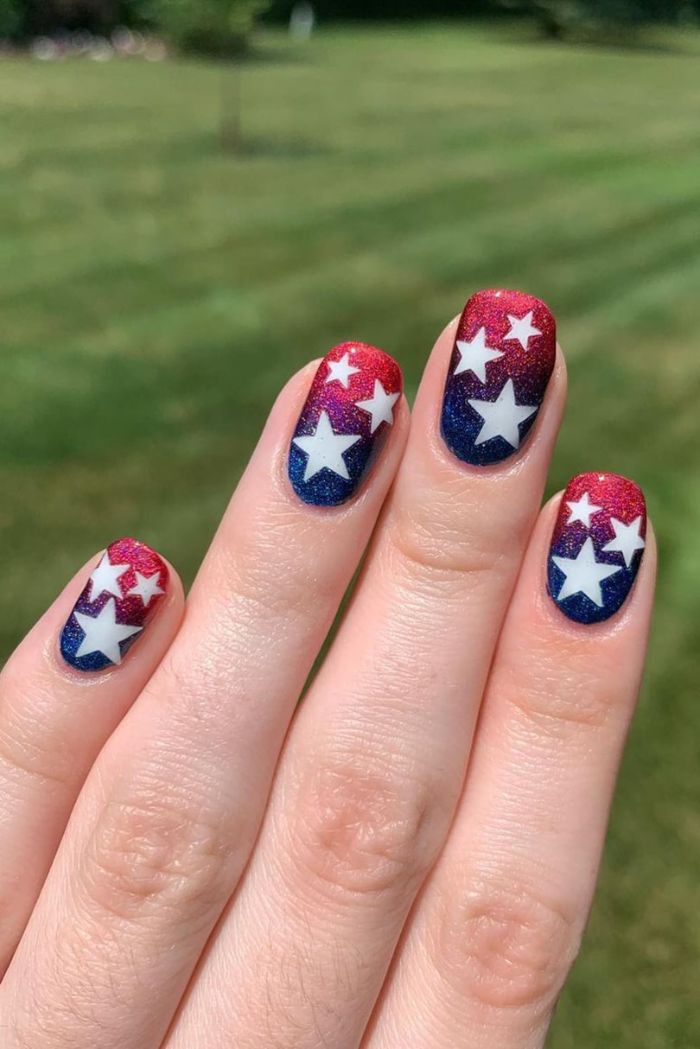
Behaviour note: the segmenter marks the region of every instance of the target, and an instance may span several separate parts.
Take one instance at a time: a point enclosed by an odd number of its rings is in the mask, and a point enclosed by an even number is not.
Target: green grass
[[[6,655],[83,559],[117,535],[133,532],[165,551],[190,580],[279,386],[301,364],[347,337],[374,341],[402,359],[412,392],[433,338],[472,290],[485,285],[516,285],[545,297],[556,311],[570,370],[570,404],[552,472],[551,489],[579,470],[597,468],[626,472],[645,486],[661,545],[661,575],[650,667],[618,794],[602,883],[586,946],[560,1006],[551,1042],[554,1049],[686,1049],[700,1044],[697,945],[700,939],[697,652],[700,615],[700,494],[697,447],[700,436],[700,59],[693,53],[641,53],[549,46],[469,28],[326,32],[297,50],[271,35],[264,60],[246,66],[243,78],[245,153],[226,156],[216,140],[221,72],[202,64],[0,62],[0,354],[0,526],[3,535],[0,654]]]

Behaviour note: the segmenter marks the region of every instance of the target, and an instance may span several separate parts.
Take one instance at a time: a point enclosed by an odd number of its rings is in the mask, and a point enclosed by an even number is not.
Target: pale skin
[[[561,351],[531,438],[514,459],[486,469],[465,467],[440,442],[437,419],[456,320],[438,337],[412,410],[398,401],[388,443],[357,498],[334,510],[306,506],[291,492],[284,466],[291,433],[316,367],[311,363],[282,390],[186,601],[175,573],[157,618],[121,666],[83,677],[61,662],[55,641],[90,569],[81,570],[10,658],[0,678],[0,1020],[3,1049],[400,1049],[536,1049],[544,1044],[554,1007],[578,951],[593,896],[614,783],[643,668],[654,586],[655,544],[651,529],[635,588],[619,614],[587,627],[565,618],[547,595],[544,580],[547,549],[560,495],[539,509],[565,401],[565,370]],[[364,551],[363,570],[332,647],[300,706],[299,695]]]

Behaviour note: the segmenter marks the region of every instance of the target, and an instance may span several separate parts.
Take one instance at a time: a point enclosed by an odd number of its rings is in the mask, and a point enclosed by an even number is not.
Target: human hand
[[[428,363],[410,422],[397,365],[379,350],[344,344],[294,377],[280,395],[186,602],[175,572],[145,545],[121,539],[79,573],[11,657],[0,679],[0,1009],[3,1049],[272,1049],[472,1049],[529,1049],[543,1045],[553,1008],[577,951],[591,902],[616,772],[641,677],[654,586],[655,546],[639,488],[612,474],[583,474],[540,511],[540,501],[565,402],[565,371],[548,308],[519,292],[476,295],[439,338]],[[301,706],[296,702],[371,535],[368,552],[340,629]]]

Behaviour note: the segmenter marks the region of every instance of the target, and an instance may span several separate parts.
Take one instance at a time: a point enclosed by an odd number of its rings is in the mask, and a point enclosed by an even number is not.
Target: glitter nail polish
[[[169,573],[166,564],[154,550],[132,538],[122,538],[111,544],[95,566],[61,633],[60,648],[64,661],[80,671],[98,671],[118,665],[149,623],[167,590]]]
[[[564,492],[552,536],[547,564],[548,592],[565,616],[577,622],[587,624],[604,621],[620,609],[630,592],[640,566],[645,545],[647,516],[644,495],[635,483],[618,475],[607,473],[585,473],[572,478]]]
[[[441,433],[450,451],[462,461],[474,465],[485,466],[501,462],[518,451],[536,420],[554,365],[556,349],[556,324],[549,308],[539,299],[518,291],[486,290],[477,293],[469,299],[460,318],[445,385],[441,419]]]
[[[351,498],[357,491],[388,438],[402,390],[402,375],[398,364],[386,353],[367,344],[347,342],[333,348],[320,364],[296,426],[289,449],[288,474],[292,487],[302,501],[315,506],[336,506]]]

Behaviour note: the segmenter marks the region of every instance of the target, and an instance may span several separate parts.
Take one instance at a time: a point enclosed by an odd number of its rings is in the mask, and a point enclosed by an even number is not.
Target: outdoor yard
[[[241,76],[198,62],[0,61],[0,531],[1,535],[0,658],[4,657],[84,560],[118,535],[133,534],[162,550],[190,581],[279,387],[296,368],[346,338],[373,342],[400,358],[412,396],[432,340],[475,288],[498,285],[521,287],[546,299],[556,313],[570,374],[570,401],[551,477],[550,492],[581,469],[615,470],[644,485],[660,543],[660,587],[650,666],[618,793],[602,884],[584,951],[560,1006],[550,1045],[556,1049],[691,1049],[700,1044],[697,990],[700,980],[700,787],[698,775],[700,635],[700,49],[623,51],[544,44],[509,32],[456,26],[324,31],[303,46],[270,32]],[[242,98],[243,144],[238,154],[221,150],[219,131],[221,98]]]

